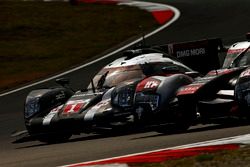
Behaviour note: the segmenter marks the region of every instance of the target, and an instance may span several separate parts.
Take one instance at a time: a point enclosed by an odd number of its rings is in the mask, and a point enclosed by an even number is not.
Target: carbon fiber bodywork
[[[213,55],[211,60],[216,60],[217,64],[211,67],[205,62],[201,72],[202,73],[209,71],[206,75],[202,75],[183,64],[176,56],[183,60],[193,67],[198,62],[190,61],[200,55],[199,61],[207,61],[211,55],[210,52],[214,54],[220,43],[216,40],[210,41],[198,41],[197,49],[195,48],[196,42],[192,42],[188,44],[168,45],[168,54],[174,51],[177,53],[169,55],[164,52],[166,46],[157,47],[125,51],[124,53],[125,57],[121,57],[101,69],[91,81],[91,82],[86,90],[74,92],[67,86],[65,79],[60,80],[61,87],[36,90],[30,92],[26,99],[24,117],[25,115],[25,124],[30,135],[35,135],[37,140],[48,142],[63,139],[68,139],[72,134],[100,132],[103,129],[114,129],[121,126],[144,127],[150,126],[157,127],[155,130],[162,132],[176,131],[179,132],[188,129],[192,124],[201,123],[224,123],[225,119],[234,117],[241,118],[245,116],[249,117],[250,96],[249,95],[249,81],[250,71],[247,67],[248,63],[246,56],[249,48],[245,49],[233,58],[228,54],[222,69],[216,70],[210,69],[218,66],[217,58]],[[185,50],[181,48],[188,46]]]

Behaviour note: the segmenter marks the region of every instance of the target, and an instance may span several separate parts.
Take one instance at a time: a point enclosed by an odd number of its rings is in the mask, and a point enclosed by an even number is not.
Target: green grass
[[[65,2],[31,2],[9,1],[0,1],[0,82],[0,91],[4,90],[53,74],[83,63],[87,60],[92,58],[110,48],[122,42],[140,35],[142,30],[138,27],[142,26],[146,32],[154,29],[158,26],[151,15],[147,12],[130,7],[123,6],[107,5],[83,4],[76,6],[72,6]]]

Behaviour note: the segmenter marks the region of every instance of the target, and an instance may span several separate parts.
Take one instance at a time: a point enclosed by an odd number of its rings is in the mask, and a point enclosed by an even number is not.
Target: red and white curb
[[[202,153],[209,153],[222,150],[233,150],[238,149],[243,145],[249,145],[250,143],[250,134],[246,134],[248,135],[244,135],[213,140],[202,142],[185,145],[156,150],[122,156],[104,159],[93,161],[78,163],[62,166],[63,167],[79,167],[83,166],[94,167],[129,167],[129,163],[143,163],[162,162],[168,160],[176,159],[186,157],[188,157],[201,154]]]
[[[127,0],[75,0],[79,2],[89,3],[93,3],[108,4],[124,5],[128,6],[137,7],[140,9],[145,10],[151,13],[158,23],[162,25],[169,21],[174,15],[175,13],[170,7],[163,4],[148,2],[137,1]]]
[[[174,15],[175,13],[168,7],[164,5],[160,4],[159,4],[148,2],[131,1],[129,2],[122,2],[118,4],[123,5],[134,6],[147,11],[151,13],[159,24],[164,24],[170,20]]]
[[[19,91],[44,83],[55,79],[71,73],[84,68],[88,66],[98,62],[115,54],[137,43],[141,41],[142,39],[142,37],[126,45],[122,46],[122,47],[99,58],[87,63],[64,72],[57,75],[55,75],[49,78],[44,79],[40,81],[27,85],[13,90],[0,94],[0,97],[6,96]],[[157,33],[166,28],[172,24],[176,21],[177,21],[180,16],[180,11],[176,8],[172,6],[164,4],[157,3],[153,3],[151,2],[150,4],[160,5],[158,12],[160,12],[163,7],[163,6],[167,9],[172,11],[174,14],[172,18],[158,28],[148,34],[145,35],[145,38],[147,38]],[[53,0],[43,0],[46,1],[55,1]],[[128,1],[131,2],[137,2],[137,1]],[[24,0],[27,1],[33,1],[31,0]],[[61,0],[64,1],[69,1],[67,0]],[[140,2],[138,0],[138,3],[137,4]],[[125,1],[122,2],[125,3]],[[156,11],[154,10],[153,10],[151,11]],[[141,2],[142,3],[143,5],[143,2]],[[149,3],[147,2],[146,2],[145,3]]]
[[[128,0],[42,0],[45,2],[49,2],[58,1],[67,2],[72,1],[72,3],[77,4],[83,2],[81,3],[86,3],[105,4],[124,5],[129,6],[136,7],[140,9],[145,10],[151,13],[157,22],[161,25],[165,24],[167,22],[175,15],[175,10],[174,12],[171,8],[164,4],[149,2],[138,1]],[[33,0],[23,0],[26,1],[35,1]]]

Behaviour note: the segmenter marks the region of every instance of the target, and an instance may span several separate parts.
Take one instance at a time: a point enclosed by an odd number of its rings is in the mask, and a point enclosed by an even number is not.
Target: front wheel
[[[167,125],[162,126],[158,128],[157,128],[156,132],[167,134],[179,133],[183,133],[187,131],[191,125],[190,124],[186,122],[181,122],[183,123],[175,123]]]
[[[46,134],[40,135],[36,137],[38,141],[39,140],[40,142],[49,143],[47,144],[60,143],[65,142],[69,140],[69,138],[73,135],[69,133],[54,133],[52,134]]]
[[[237,101],[239,105],[240,113],[247,118],[250,123],[250,76],[246,76],[242,75],[245,77],[240,77],[237,82],[235,88],[235,95],[236,101]]]
[[[177,111],[179,112],[175,112],[174,121],[169,124],[159,127],[156,131],[160,133],[166,133],[170,134],[175,133],[182,133],[188,130],[191,125],[191,123],[192,119],[190,114],[186,113],[183,111]]]

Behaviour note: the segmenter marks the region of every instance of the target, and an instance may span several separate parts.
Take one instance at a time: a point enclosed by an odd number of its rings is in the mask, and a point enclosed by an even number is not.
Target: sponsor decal
[[[247,77],[249,77],[250,75],[250,68],[248,68],[248,69],[244,71],[240,74],[240,78]]]
[[[46,115],[43,119],[43,125],[49,125],[52,119],[60,110],[63,106],[62,104],[61,106],[59,106],[50,111],[48,115]]]
[[[64,92],[62,90],[61,93],[56,95],[55,99],[56,97],[56,100],[58,100],[62,99],[66,97]]]
[[[205,55],[206,53],[206,52],[205,48],[195,48],[197,49],[193,49],[178,51],[176,51],[176,54],[177,58],[186,57],[194,56],[198,56]]]
[[[68,103],[64,106],[63,113],[64,114],[76,113],[80,111],[80,109],[84,107],[88,102],[89,101],[77,100],[76,101],[72,101],[66,102]]]
[[[193,84],[191,85],[185,86],[179,89],[178,93],[177,91],[177,96],[182,95],[193,94],[204,84]]]
[[[160,84],[161,82],[160,80],[153,78],[149,78],[145,79],[137,85],[136,90],[136,92],[139,92],[145,90],[156,90]]]
[[[157,87],[158,87],[159,83],[156,81],[147,81],[147,82],[144,87],[146,89],[153,89]]]

